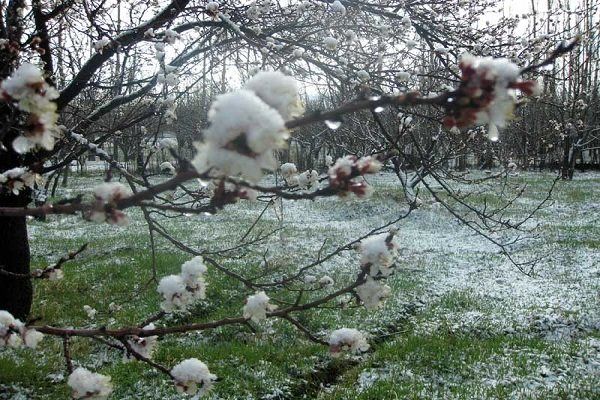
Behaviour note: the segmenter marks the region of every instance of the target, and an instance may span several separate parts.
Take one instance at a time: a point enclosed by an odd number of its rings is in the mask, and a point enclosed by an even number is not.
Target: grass
[[[409,399],[528,399],[599,399],[600,376],[594,366],[600,365],[597,296],[599,288],[597,259],[600,254],[600,226],[597,222],[600,178],[588,173],[569,183],[559,182],[553,197],[553,204],[539,213],[538,239],[530,246],[514,248],[519,257],[544,256],[534,279],[518,273],[494,246],[460,226],[425,195],[423,207],[398,225],[402,253],[398,273],[389,280],[393,295],[377,313],[354,307],[341,311],[321,308],[298,318],[320,337],[341,326],[356,327],[370,333],[372,349],[365,355],[331,359],[326,349],[307,340],[286,321],[277,320],[250,327],[230,327],[161,338],[154,360],[169,367],[190,356],[203,360],[220,379],[209,396],[215,398]],[[33,315],[41,320],[36,323],[78,327],[123,326],[139,323],[159,309],[146,228],[139,213],[129,212],[133,223],[127,229],[81,222],[76,216],[52,218],[47,222],[31,221],[30,228],[33,268],[43,267],[87,241],[90,249],[64,267],[64,280],[36,282]],[[372,180],[376,190],[371,201],[329,199],[313,202],[284,202],[282,220],[270,209],[255,229],[265,232],[280,230],[248,251],[232,251],[218,258],[225,267],[247,276],[284,274],[311,261],[322,246],[325,253],[397,216],[404,209],[393,176],[381,175]],[[0,399],[64,399],[68,397],[61,341],[46,337],[40,351],[0,349]],[[71,349],[75,364],[111,376],[116,390],[110,399],[161,399],[180,398],[165,376],[138,362],[124,362],[119,353],[91,340],[74,338]],[[234,248],[262,210],[263,204],[241,202],[214,216],[197,216],[160,220],[171,233],[196,250]],[[169,324],[208,321],[239,314],[248,291],[242,284],[210,268],[208,276],[207,300],[196,305],[190,314],[171,317],[162,323]],[[547,174],[524,174],[509,180],[511,192],[527,186],[526,194],[507,212],[516,219],[544,196],[553,176]],[[353,278],[359,256],[348,250],[317,268],[314,275],[330,274],[339,286]],[[158,238],[155,273],[158,278],[176,272],[189,256]],[[470,199],[477,205],[499,203],[510,194],[492,186],[484,194],[474,193]],[[73,177],[70,188],[61,190],[60,196],[69,196],[92,184],[93,176]],[[85,303],[99,310],[92,321],[83,310]],[[109,311],[111,302],[121,306],[120,311]],[[268,267],[260,264],[266,256]]]

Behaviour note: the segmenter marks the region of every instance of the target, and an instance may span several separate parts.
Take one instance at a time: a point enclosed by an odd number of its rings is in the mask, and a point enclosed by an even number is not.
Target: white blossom
[[[369,274],[373,277],[380,275],[387,278],[393,271],[392,267],[393,267],[397,253],[398,247],[393,238],[389,238],[388,234],[384,233],[366,238],[360,243],[359,248],[361,255],[361,259],[360,260],[361,266],[369,266]]]
[[[252,92],[248,90],[239,90],[218,96],[209,111],[208,116],[210,123],[210,127],[204,131],[204,143],[196,142],[197,153],[192,162],[197,171],[202,173],[212,168],[220,175],[240,176],[254,182],[258,181],[262,176],[262,169],[274,170],[278,166],[273,154],[273,150],[283,148],[289,134],[285,126],[284,121],[279,112],[269,106]]]
[[[166,171],[173,175],[176,173],[176,169],[175,168],[170,162],[166,161],[164,162],[162,162],[159,166],[160,171]]]
[[[279,112],[284,120],[288,120],[293,117],[300,115],[303,111],[298,92],[298,86],[295,79],[278,71],[261,71],[248,80],[244,86],[245,89],[253,91],[261,100]]]
[[[84,305],[83,308],[89,319],[94,319],[96,314],[97,314],[97,310],[92,307],[88,305]]]
[[[21,336],[24,331],[24,324],[20,321],[12,316],[8,311],[0,310],[0,348],[4,346],[13,347],[18,347],[22,345],[22,336]]]
[[[366,71],[364,70],[360,70],[357,72],[357,76],[361,82],[366,82],[370,80],[370,74]]]
[[[260,291],[255,294],[248,297],[245,304],[243,308],[243,318],[250,319],[255,322],[259,322],[262,320],[266,319],[266,315],[267,311],[275,310],[276,306],[269,304],[269,298],[264,291]]]
[[[157,343],[158,336],[149,336],[141,337],[137,336],[133,336],[128,338],[128,342],[131,347],[133,351],[146,358],[150,359],[155,348]],[[152,330],[156,329],[155,325],[152,322],[143,328],[143,330]]]
[[[318,282],[321,287],[326,287],[333,286],[334,282],[334,280],[330,277],[331,276],[325,275],[324,276],[320,278]]]
[[[4,98],[5,101],[15,101],[19,109],[30,114],[30,119],[28,123],[28,131],[16,137],[12,144],[14,150],[19,153],[25,153],[39,147],[49,150],[53,149],[56,137],[58,137],[60,132],[57,126],[58,115],[55,100],[58,96],[58,92],[46,83],[40,69],[29,63],[24,63],[10,76],[0,83],[0,99]]]
[[[251,188],[243,187],[237,190],[237,191],[239,198],[248,200],[252,202],[256,201],[258,197],[259,192]]]
[[[361,285],[356,288],[356,292],[359,297],[367,310],[374,310],[380,307],[383,300],[390,296],[391,292],[391,288],[387,285],[381,283],[368,276],[365,283]]]
[[[25,329],[24,333],[23,334],[23,342],[25,346],[30,348],[35,349],[39,343],[44,337],[44,334],[41,333],[34,329]]]
[[[345,40],[350,44],[357,40],[357,33],[351,30],[346,30],[344,33]],[[337,40],[336,42],[336,47],[337,45]]]
[[[186,290],[190,293],[192,300],[201,299],[205,299],[206,284],[204,278],[207,268],[201,256],[197,256],[182,264],[181,271],[181,278],[186,286]]]
[[[93,192],[96,202],[94,209],[87,215],[88,219],[95,222],[105,222],[122,226],[128,224],[129,221],[126,215],[120,210],[112,208],[108,212],[105,208],[106,205],[110,205],[114,206],[118,201],[122,200],[131,195],[130,189],[118,182],[105,182],[95,187]]]
[[[104,48],[110,44],[110,39],[109,39],[105,37],[103,38],[102,38],[93,42],[93,46],[96,51],[101,54],[103,53]]]
[[[366,156],[358,159],[355,164],[358,169],[364,174],[371,174],[379,172],[381,170],[382,166],[381,162],[380,162],[371,156]]]
[[[210,12],[214,13],[218,12],[220,4],[219,3],[215,1],[211,1],[206,4],[206,10]]]
[[[198,393],[200,397],[209,391],[217,377],[210,372],[206,364],[195,358],[191,358],[183,361],[173,367],[170,372],[175,382],[178,393],[184,393],[193,395]]]
[[[345,15],[346,13],[346,8],[339,0],[335,0],[332,4],[331,2],[331,10],[342,15]]]
[[[47,276],[49,280],[54,281],[60,280],[63,279],[64,275],[64,273],[62,269],[58,268],[54,268],[49,271],[48,270]]]
[[[109,396],[112,391],[111,377],[95,373],[93,373],[84,368],[80,367],[72,372],[69,377],[67,383],[72,388],[72,397],[75,399],[98,400],[104,400]]]
[[[180,309],[185,309],[189,304],[191,300],[190,294],[187,290],[184,281],[180,275],[169,275],[161,279],[157,288],[158,293],[163,296],[163,302],[160,304],[162,309],[167,312],[171,312]]]
[[[165,34],[164,38],[166,42],[170,44],[174,44],[179,37],[179,34],[175,31],[171,29],[167,29],[166,31],[165,29]]]
[[[131,195],[131,190],[124,185],[118,182],[104,182],[94,188],[93,193],[96,199],[101,200],[106,203],[111,203],[116,201],[121,200]]]
[[[29,188],[33,189],[36,183],[41,183],[41,177],[37,174],[33,173],[27,169],[22,167],[17,167],[0,173],[0,183],[8,188],[13,194],[17,195],[21,190],[25,188]]]
[[[313,188],[317,186],[319,177],[318,173],[314,170],[309,170],[297,175],[295,181],[300,189],[304,189]]]
[[[283,178],[284,178],[289,185],[293,177],[297,175],[297,168],[295,164],[293,163],[285,163],[280,166],[280,171]]]
[[[336,49],[338,45],[338,41],[336,38],[329,36],[328,36],[323,39],[323,43],[326,48],[327,49],[331,51],[335,50]]]
[[[528,95],[535,96],[539,94],[540,89],[537,81],[520,81],[520,68],[509,60],[501,58],[497,59],[489,57],[480,58],[474,57],[469,54],[464,54],[461,59],[460,67],[463,72],[468,74],[469,79],[464,82],[463,97],[485,97],[485,101],[478,109],[465,111],[464,116],[459,114],[455,119],[454,125],[465,126],[472,124],[488,124],[488,138],[493,141],[498,140],[499,129],[506,126],[507,120],[511,117],[516,101],[516,93],[517,89]]]
[[[329,339],[330,351],[333,356],[339,356],[342,351],[347,351],[356,353],[365,351],[369,349],[369,345],[364,334],[356,329],[350,328],[342,328],[331,332]]]
[[[293,51],[293,56],[297,58],[302,58],[304,56],[305,50],[302,48],[295,48]]]
[[[409,72],[405,71],[399,71],[396,75],[396,79],[399,81],[404,82],[408,81],[410,79],[411,75]]]
[[[160,280],[157,290],[163,297],[163,301],[160,306],[164,311],[169,312],[185,309],[196,300],[205,299],[206,283],[204,278],[207,268],[201,256],[197,256],[183,263],[181,267],[181,271],[179,275],[172,275],[164,277]]]

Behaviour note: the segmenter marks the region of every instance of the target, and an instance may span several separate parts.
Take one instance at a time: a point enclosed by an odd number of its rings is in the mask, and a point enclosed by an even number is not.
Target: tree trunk
[[[5,271],[16,274],[29,275],[30,271],[30,252],[25,217],[1,217],[0,222],[0,267]],[[31,308],[33,292],[31,279],[14,277],[0,274],[0,310],[5,310],[22,321],[26,321]],[[28,203],[29,193],[25,192],[18,196],[6,194],[0,195],[0,206],[11,207],[23,207]]]
[[[563,157],[561,169],[561,176],[563,180],[569,180],[573,178],[573,173],[570,173],[571,159],[573,155],[573,146],[572,141],[570,136],[566,136],[563,141]]]

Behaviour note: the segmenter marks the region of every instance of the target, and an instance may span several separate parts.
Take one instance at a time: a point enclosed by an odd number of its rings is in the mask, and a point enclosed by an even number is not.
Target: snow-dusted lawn
[[[515,249],[520,260],[542,257],[532,278],[517,271],[494,245],[460,225],[438,205],[429,202],[397,225],[402,249],[399,272],[389,282],[394,295],[377,313],[354,308],[340,312],[321,310],[309,314],[302,321],[315,332],[325,334],[329,329],[351,326],[371,332],[373,351],[358,359],[352,357],[331,361],[325,349],[308,342],[284,321],[268,322],[256,333],[235,327],[162,339],[155,359],[169,367],[186,357],[200,357],[221,379],[212,393],[213,398],[274,398],[371,399],[388,398],[459,399],[490,398],[559,398],[590,399],[600,397],[600,175],[579,173],[573,182],[558,182],[552,205],[540,211],[533,223],[540,223],[537,238]],[[51,218],[47,223],[32,221],[30,231],[35,266],[43,266],[87,241],[91,248],[77,261],[66,265],[64,281],[37,283],[34,315],[49,324],[80,326],[117,326],[137,323],[157,310],[159,301],[152,278],[151,261],[145,224],[135,211],[128,229],[82,222],[76,217]],[[398,216],[404,209],[392,175],[382,174],[372,180],[377,190],[371,202],[333,199],[284,203],[282,219],[269,209],[255,231],[281,230],[247,254],[233,252],[221,262],[242,273],[260,272],[263,253],[277,273],[312,262],[326,239],[324,250],[330,250]],[[67,398],[60,342],[48,339],[41,354],[27,351],[0,350],[0,399]],[[179,398],[171,385],[161,375],[139,363],[122,363],[120,354],[88,340],[75,340],[72,351],[75,363],[112,376],[116,387],[112,398],[159,399]],[[241,202],[214,216],[196,216],[163,222],[180,239],[195,249],[222,249],[236,246],[264,205]],[[168,323],[212,320],[231,314],[239,315],[247,292],[238,284],[211,270],[207,301],[194,308],[193,316],[181,316]],[[542,199],[553,177],[549,174],[526,174],[511,178],[511,186],[529,186],[512,211],[516,216]],[[357,271],[358,255],[348,250],[319,267],[315,274],[329,274],[338,282],[348,281]],[[177,271],[186,256],[159,239],[158,277]],[[91,178],[76,178],[61,197],[89,190]],[[87,303],[99,311],[94,321],[87,318],[82,306]],[[111,301],[120,304],[123,310],[113,313],[107,311]],[[483,203],[482,194],[473,198]]]

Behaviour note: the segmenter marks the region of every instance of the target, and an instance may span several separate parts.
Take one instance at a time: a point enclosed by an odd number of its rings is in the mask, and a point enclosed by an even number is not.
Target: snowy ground
[[[541,257],[531,278],[518,271],[490,242],[461,225],[426,196],[424,206],[397,224],[402,251],[400,270],[390,281],[394,295],[379,312],[351,309],[341,313],[324,310],[312,313],[304,323],[320,334],[334,328],[348,325],[369,331],[373,338],[373,351],[362,357],[331,361],[325,350],[306,341],[282,321],[267,324],[256,334],[225,329],[162,340],[156,358],[168,366],[187,356],[202,358],[221,379],[210,396],[216,398],[320,398],[324,399],[373,398],[471,399],[480,398],[558,398],[591,399],[600,397],[600,175],[579,174],[573,182],[559,182],[551,205],[543,209],[529,225],[539,224],[535,239],[515,247],[515,256],[522,260]],[[134,212],[132,225],[126,229],[83,223],[76,217],[62,217],[29,224],[35,266],[43,266],[85,241],[91,243],[87,255],[65,267],[65,282],[38,284],[34,314],[47,323],[80,326],[120,325],[137,322],[156,310],[158,301],[150,276],[148,243],[144,221]],[[312,261],[323,244],[325,252],[393,219],[405,210],[392,175],[382,174],[372,180],[376,190],[372,201],[343,201],[332,199],[283,203],[283,219],[270,208],[256,229],[282,229],[268,241],[260,244],[250,253],[222,259],[227,266],[242,272],[259,267],[264,253],[273,265],[299,267]],[[47,347],[39,359],[34,353],[0,350],[0,399],[65,398],[64,371],[58,342]],[[75,362],[113,376],[116,392],[112,398],[160,399],[178,398],[170,384],[161,376],[142,365],[121,363],[119,355],[87,341],[77,341],[74,347]],[[195,216],[179,220],[164,220],[164,225],[195,249],[220,249],[235,246],[264,205],[241,202],[214,216]],[[238,313],[244,298],[239,285],[215,276],[210,283],[208,300],[191,318],[201,321]],[[511,211],[516,218],[542,199],[552,180],[552,175],[526,174],[511,178],[510,187],[528,187]],[[329,274],[340,283],[352,278],[359,262],[355,251],[347,251],[320,266],[315,274]],[[158,276],[174,272],[187,257],[159,240]],[[91,178],[78,178],[60,196],[68,196],[89,190]],[[89,303],[100,311],[94,322],[89,320],[80,307]],[[110,301],[123,305],[122,312],[107,312]]]

